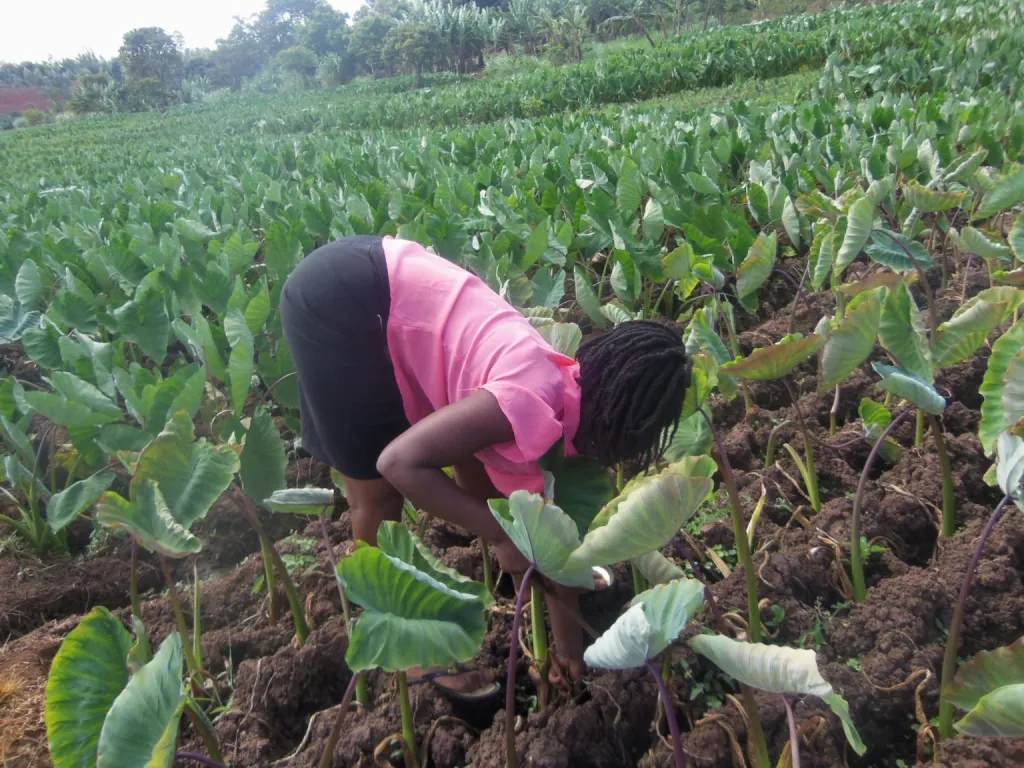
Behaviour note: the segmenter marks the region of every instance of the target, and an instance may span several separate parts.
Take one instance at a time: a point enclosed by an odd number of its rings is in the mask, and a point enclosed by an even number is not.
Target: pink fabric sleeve
[[[515,441],[501,445],[492,446],[492,450],[506,460],[517,464],[539,461],[563,435],[563,426],[551,405],[534,391],[512,381],[497,379],[483,384],[482,388],[488,391],[494,396],[513,429]]]

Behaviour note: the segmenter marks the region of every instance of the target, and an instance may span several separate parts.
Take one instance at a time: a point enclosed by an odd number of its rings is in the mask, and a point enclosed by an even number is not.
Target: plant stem
[[[854,586],[854,598],[856,602],[863,602],[866,598],[866,588],[863,564],[863,557],[860,540],[861,516],[864,493],[870,471],[875,459],[888,436],[893,433],[902,420],[910,413],[911,409],[907,408],[895,417],[873,445],[866,460],[858,483],[854,501],[851,522],[851,567]]]
[[[167,559],[164,555],[160,554],[159,559],[166,582],[171,603],[181,641],[187,667],[191,675],[199,675],[199,670],[192,649],[187,626],[181,605]]]
[[[930,413],[928,418],[935,443],[942,473],[943,495],[942,530],[942,535],[947,538],[953,536],[956,531],[957,520],[956,501],[950,460],[940,420]]]
[[[790,739],[792,760],[792,768],[800,768],[799,734],[797,727],[795,715],[791,704],[787,696],[783,695],[782,699],[786,709],[790,735]]]
[[[836,436],[838,429],[837,418],[838,410],[840,403],[840,387],[838,384],[835,389],[835,394],[832,406],[830,410],[830,436]]]
[[[746,583],[748,610],[748,619],[751,641],[756,643],[761,641],[761,626],[757,588],[757,574],[754,567],[742,515],[742,510],[734,474],[720,435],[709,417],[704,411],[700,409],[712,433],[719,456],[718,461],[729,496],[735,543],[739,562],[743,566]]]
[[[778,431],[789,424],[788,419],[776,425],[771,431],[766,448],[765,469],[767,469],[774,465],[775,460]]]
[[[544,615],[544,590],[535,586],[531,588],[531,626],[533,645],[533,653],[539,669],[546,667],[548,657],[548,635]]]
[[[334,749],[340,736],[342,726],[349,709],[357,683],[364,676],[360,673],[353,673],[345,692],[336,718],[329,735],[319,762],[319,768],[331,768]]]
[[[925,420],[925,415],[923,410],[919,410],[916,417],[915,438],[915,448],[923,444]]]
[[[675,768],[684,768],[688,765],[685,754],[682,748],[682,740],[672,697],[667,685],[659,671],[652,662],[648,661],[647,666],[657,683],[668,722],[672,740]]]
[[[519,629],[524,601],[529,588],[529,582],[535,571],[536,565],[531,563],[524,575],[520,587],[515,606],[511,634],[507,671],[505,713],[506,749],[506,768],[518,768],[518,758],[515,743],[515,687]]]
[[[194,567],[193,571],[194,581],[192,604],[193,620],[193,654],[198,668],[202,668],[201,630],[201,596],[197,565],[194,562]]]
[[[175,761],[182,760],[190,760],[201,764],[210,768],[228,768],[225,765],[202,755],[194,753],[181,752],[175,754]]]
[[[817,514],[821,512],[821,503],[812,442],[799,402],[798,396],[789,380],[785,378],[785,384],[792,401],[795,414],[804,440],[807,475],[805,479],[812,507]],[[838,386],[837,388],[837,403],[838,401]]]
[[[635,565],[631,565],[632,580],[635,594],[638,595],[645,591],[648,588],[646,580],[644,576]]]
[[[483,582],[488,594],[493,594],[494,588],[494,581],[491,560],[489,554],[489,548],[485,539],[481,538],[479,540],[481,551],[483,571]]]
[[[204,744],[212,759],[218,763],[222,763],[223,759],[217,739],[216,733],[211,729],[209,721],[195,709],[196,705],[190,698],[184,708],[184,712],[194,730],[198,733]]]
[[[268,592],[268,601],[269,622],[270,626],[276,626],[278,619],[278,607],[276,589],[276,575],[272,557],[269,550],[273,548],[273,545],[268,538],[260,533],[259,537],[264,568],[264,573],[266,585]]]
[[[978,565],[986,543],[1012,498],[1008,493],[998,504],[982,533],[978,541],[964,577],[958,596],[949,630],[943,661],[940,691],[944,692],[953,679],[956,671],[956,658],[959,639],[966,608],[967,598],[972,584],[974,573]],[[953,734],[953,707],[943,694],[940,699],[939,730],[941,738],[951,738]]]
[[[749,686],[743,685],[742,690],[743,699],[748,721],[748,745],[755,768],[770,768],[770,760],[760,718],[759,710],[753,690]]]
[[[403,737],[410,752],[416,764],[418,764],[418,756],[412,710],[409,698],[407,677],[404,671],[397,672],[401,708],[402,728]]]

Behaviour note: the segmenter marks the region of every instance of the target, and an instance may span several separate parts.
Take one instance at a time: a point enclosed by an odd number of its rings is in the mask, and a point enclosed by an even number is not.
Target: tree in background
[[[167,106],[175,101],[181,89],[181,82],[184,70],[184,61],[179,38],[169,35],[160,27],[147,27],[135,29],[125,34],[123,43],[119,51],[119,58],[124,69],[131,108],[135,109]]]
[[[313,80],[317,74],[318,60],[316,53],[311,49],[301,46],[293,46],[278,53],[271,62],[271,67],[275,72],[282,73],[298,78],[303,88],[307,87]]]
[[[389,63],[384,53],[384,42],[395,23],[393,19],[385,16],[370,14],[362,16],[357,12],[352,31],[350,48],[353,54],[370,73],[374,80],[387,68]]]
[[[422,87],[424,69],[432,66],[440,58],[447,56],[449,52],[437,29],[425,23],[402,22],[391,29],[384,41],[383,47],[385,56],[399,60],[415,71],[418,87]]]

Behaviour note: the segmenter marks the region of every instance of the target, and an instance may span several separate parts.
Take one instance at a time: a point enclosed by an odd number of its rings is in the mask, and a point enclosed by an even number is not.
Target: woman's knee
[[[385,479],[367,480],[355,480],[345,477],[346,493],[352,518],[354,538],[372,545],[376,544],[377,531],[381,523],[386,520],[399,520],[405,497]]]

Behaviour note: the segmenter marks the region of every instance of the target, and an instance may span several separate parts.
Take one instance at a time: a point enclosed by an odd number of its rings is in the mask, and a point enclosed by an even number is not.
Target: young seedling
[[[711,478],[684,475],[694,462],[684,461],[668,467],[657,475],[637,479],[597,514],[581,541],[577,523],[558,506],[546,502],[540,495],[517,491],[507,500],[491,500],[490,505],[492,513],[530,564],[521,584],[513,619],[506,690],[506,765],[513,768],[519,763],[514,739],[516,658],[518,653],[518,629],[524,599],[532,577],[538,572],[553,581],[571,587],[594,588],[593,567],[639,558],[658,549],[674,537],[680,528],[697,510],[711,492]]]
[[[951,738],[953,734],[953,700],[945,693],[953,684],[953,679],[956,672],[956,658],[967,600],[975,571],[979,563],[988,539],[1009,505],[1014,504],[1024,511],[1024,439],[1005,432],[998,440],[996,470],[998,484],[1005,494],[986,525],[977,543],[963,580],[949,628],[942,670],[942,690],[944,694],[940,701],[939,728],[941,738]],[[1011,691],[998,696],[999,701]]]
[[[407,671],[412,668],[446,667],[454,663],[467,662],[475,656],[486,631],[484,611],[493,601],[484,586],[446,567],[402,524],[386,521],[379,527],[377,548],[358,542],[355,552],[339,563],[337,572],[351,600],[362,606],[363,612],[351,632],[345,660],[354,674],[377,668],[397,674],[402,717],[402,736],[408,766],[419,765],[419,754],[408,691]]]
[[[656,657],[667,650],[704,604],[704,586],[696,580],[679,579],[652,588],[636,596],[629,609],[618,618],[611,628],[586,650],[584,659],[589,666],[607,669],[625,669],[646,666],[657,682],[671,733],[674,758],[676,768],[685,768],[687,764],[675,710],[675,705],[662,673],[653,662]]]

